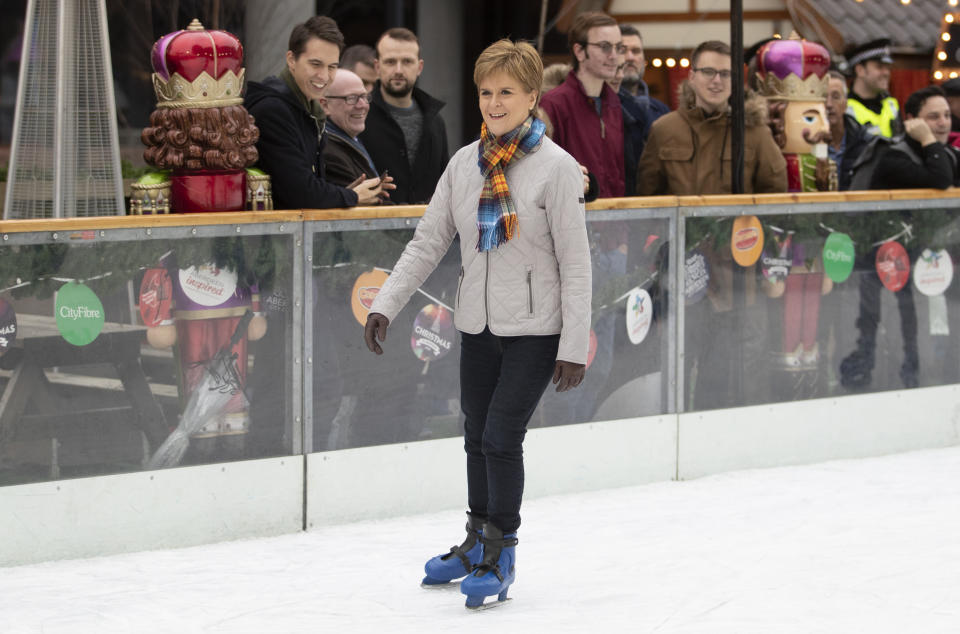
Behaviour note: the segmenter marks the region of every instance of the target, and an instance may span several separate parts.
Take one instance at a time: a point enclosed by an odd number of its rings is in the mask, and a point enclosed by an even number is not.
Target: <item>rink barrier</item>
[[[302,247],[313,233],[356,228],[414,228],[423,206],[390,207],[211,214],[0,221],[2,246],[62,241],[74,232],[84,232],[84,240],[123,241],[270,233],[293,236],[294,309],[291,318],[291,377],[282,398],[290,405],[283,421],[285,456],[184,467],[0,486],[0,565],[16,565],[47,560],[196,545],[233,539],[283,534],[344,522],[429,512],[446,512],[459,523],[465,497],[462,439],[448,438],[311,453],[311,317],[310,250]],[[671,386],[665,413],[529,430],[525,446],[528,498],[704,476],[736,469],[770,467],[867,456],[960,444],[960,385],[947,385],[702,411],[683,411],[683,377],[676,360],[683,355],[683,317],[673,308],[667,316],[672,348],[664,369]],[[588,204],[589,218],[615,218],[620,211],[639,218],[645,211],[671,217],[670,241],[683,244],[683,218],[748,213],[761,215],[902,209],[960,208],[960,201],[952,191],[913,190],[840,193],[610,199]],[[671,248],[670,268],[675,274],[666,284],[673,296],[682,291],[682,276],[678,275],[681,249]]]

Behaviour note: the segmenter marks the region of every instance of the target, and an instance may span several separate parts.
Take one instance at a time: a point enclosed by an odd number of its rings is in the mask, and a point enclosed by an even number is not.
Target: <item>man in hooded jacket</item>
[[[730,111],[728,102],[731,92],[731,59],[729,46],[722,42],[708,40],[694,49],[689,79],[682,85],[681,108],[659,118],[654,122],[638,168],[637,182],[639,195],[698,195],[731,193],[732,172]],[[763,97],[753,96],[745,103],[744,193],[786,192],[787,188],[786,162],[767,124],[767,105]]]

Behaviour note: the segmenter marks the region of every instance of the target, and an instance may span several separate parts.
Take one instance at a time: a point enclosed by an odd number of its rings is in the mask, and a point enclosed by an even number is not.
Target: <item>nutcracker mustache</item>
[[[810,130],[805,128],[802,134],[804,140],[808,143],[812,145],[823,142],[829,142],[832,138],[831,132],[828,130],[821,130],[815,133],[811,133]]]

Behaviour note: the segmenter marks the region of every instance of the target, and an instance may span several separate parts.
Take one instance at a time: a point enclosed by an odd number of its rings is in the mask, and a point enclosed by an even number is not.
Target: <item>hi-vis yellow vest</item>
[[[882,100],[882,108],[880,113],[874,112],[865,106],[857,99],[849,98],[847,104],[847,113],[851,115],[862,125],[866,126],[868,134],[882,135],[889,138],[893,136],[893,123],[899,115],[899,106],[897,100],[891,95]]]

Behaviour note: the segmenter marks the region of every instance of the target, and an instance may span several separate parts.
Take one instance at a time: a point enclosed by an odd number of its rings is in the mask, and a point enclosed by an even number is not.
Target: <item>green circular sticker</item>
[[[854,246],[852,240],[846,233],[833,232],[828,236],[823,249],[823,259],[824,269],[828,277],[835,282],[840,283],[844,281],[851,275],[854,265]]]
[[[84,346],[94,341],[102,330],[104,325],[104,310],[101,302],[91,289],[82,283],[68,282],[57,291],[55,306],[55,318],[58,329],[65,340],[76,346]]]

